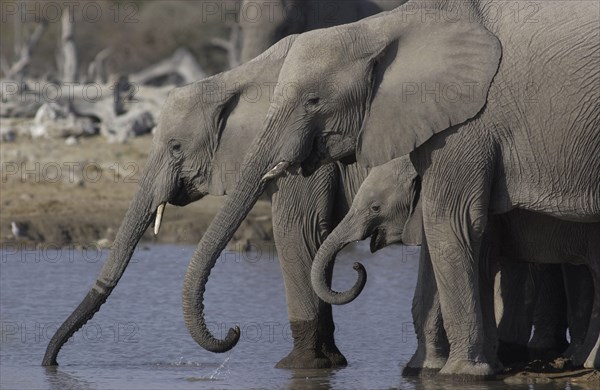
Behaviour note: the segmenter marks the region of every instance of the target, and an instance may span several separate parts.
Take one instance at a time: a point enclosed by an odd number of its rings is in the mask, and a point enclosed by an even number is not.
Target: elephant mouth
[[[326,151],[325,146],[325,141],[323,137],[315,137],[311,151],[307,158],[300,163],[302,175],[305,177],[311,176],[327,159]]]
[[[386,245],[385,231],[382,229],[376,229],[371,236],[370,247],[371,254],[372,253],[374,253],[379,250],[385,247]]]
[[[301,168],[302,175],[305,177],[308,177],[312,175],[318,168],[319,164],[317,159],[314,159],[310,157],[309,158],[305,160],[300,164]]]
[[[201,194],[192,195],[184,193],[178,193],[169,203],[176,206],[182,207],[186,206],[191,203],[195,202],[203,198],[205,196]]]
[[[203,198],[206,194],[197,189],[191,182],[187,182],[181,179],[177,189],[168,202],[173,205],[182,207],[199,200]]]

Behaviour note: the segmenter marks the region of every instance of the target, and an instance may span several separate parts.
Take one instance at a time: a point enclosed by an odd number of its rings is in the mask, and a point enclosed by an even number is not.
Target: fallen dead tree
[[[28,79],[20,81],[9,79],[2,80],[0,118],[35,118],[40,109],[47,110],[50,104],[54,108],[61,107],[60,112],[70,112],[73,116],[88,118],[92,120],[96,129],[95,134],[101,134],[112,142],[123,142],[129,137],[145,134],[151,131],[157,120],[160,109],[171,89],[178,84],[188,83],[205,77],[205,74],[187,49],[181,48],[172,56],[140,72],[130,75],[111,75],[107,82],[103,82],[102,65],[110,53],[108,49],[101,52],[90,66],[87,80],[95,80],[82,83]],[[43,131],[42,128],[55,129],[57,125],[45,124],[37,124],[33,132],[21,129],[15,132],[20,135],[29,134],[35,137],[46,136],[51,137],[89,134],[87,121],[69,121],[74,126],[83,125],[87,130],[75,129],[71,132],[63,131]],[[33,129],[32,125],[25,123],[27,129]],[[64,115],[56,120],[68,118]],[[171,84],[175,79],[176,85]]]
[[[164,84],[165,78],[172,77],[180,78],[174,84],[186,84],[206,77],[206,73],[202,69],[193,56],[186,48],[178,48],[172,56],[137,73],[130,75],[130,81],[135,84],[142,85],[155,84]]]
[[[28,36],[15,38],[16,53],[11,65],[3,55],[0,59],[2,74],[0,94],[0,118],[20,118],[24,120],[2,121],[5,125],[10,122],[9,130],[3,132],[2,141],[12,141],[16,136],[45,137],[79,137],[98,133],[112,142],[124,142],[127,138],[151,132],[157,121],[160,110],[170,90],[175,86],[192,82],[207,77],[206,73],[189,50],[183,47],[178,48],[171,56],[135,73],[127,74],[110,74],[106,65],[114,50],[108,47],[100,51],[86,67],[80,67],[76,41],[76,19],[72,14],[72,9],[65,9],[62,15],[60,39],[57,49],[56,76],[35,79],[29,76],[28,69],[37,44],[46,31],[47,21],[39,21],[33,30],[24,25],[18,26],[18,31],[25,30],[30,32]],[[239,29],[236,25],[231,31],[230,41],[214,39],[211,44],[228,52],[230,63],[234,66],[238,61]],[[85,69],[85,74],[80,75],[79,68]]]

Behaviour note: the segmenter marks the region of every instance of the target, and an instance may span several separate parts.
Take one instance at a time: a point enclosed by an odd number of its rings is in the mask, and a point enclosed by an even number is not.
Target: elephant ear
[[[284,59],[287,55],[292,45],[299,34],[294,34],[286,37],[282,39],[273,45],[268,49],[258,56],[253,59],[248,62],[250,63],[259,62],[268,59],[273,60]]]
[[[398,21],[397,32],[386,44],[373,68],[373,91],[370,105],[367,109],[357,144],[357,160],[362,166],[373,167],[411,152],[435,134],[462,123],[477,115],[485,105],[490,84],[497,71],[501,55],[501,46],[497,38],[480,24],[465,17],[424,18],[421,11],[403,15]]]
[[[404,228],[402,236],[402,242],[404,245],[419,246],[422,244],[423,226],[423,218],[422,213],[421,200],[418,198],[409,218],[406,222]]]

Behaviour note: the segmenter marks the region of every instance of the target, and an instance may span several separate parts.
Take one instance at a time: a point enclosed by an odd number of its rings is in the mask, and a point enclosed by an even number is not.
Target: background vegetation
[[[145,0],[74,0],[75,18],[75,40],[78,51],[80,74],[84,74],[88,65],[101,50],[111,47],[112,51],[107,60],[108,73],[130,73],[138,71],[171,55],[178,47],[186,47],[191,51],[204,70],[210,75],[228,68],[227,52],[210,44],[210,40],[216,37],[228,39],[230,27],[234,17],[230,14],[226,19],[221,12],[208,11],[209,7],[234,10],[239,1],[230,0]],[[32,59],[29,71],[30,77],[54,77],[58,72],[57,55],[60,51],[60,17],[56,18],[56,9],[70,1],[24,1],[0,0],[2,13],[0,27],[0,54],[4,63],[10,65],[16,60],[21,43],[28,38],[38,23],[47,20],[46,30],[32,53]],[[95,11],[99,9],[102,14],[97,17]],[[12,12],[15,5],[18,12]]]

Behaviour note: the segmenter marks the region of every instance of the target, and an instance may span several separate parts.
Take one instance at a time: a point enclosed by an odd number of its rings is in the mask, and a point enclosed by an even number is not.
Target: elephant
[[[534,272],[533,284],[537,294],[535,301],[536,309],[544,306],[543,302],[557,297],[555,292],[562,283],[565,287],[568,312],[567,317],[571,342],[567,349],[560,348],[561,338],[564,338],[564,327],[561,323],[562,319],[548,316],[548,312],[540,313],[536,310],[532,313],[532,322],[536,330],[529,344],[533,357],[545,357],[547,350],[559,349],[562,355],[570,359],[575,366],[583,366],[587,368],[599,368],[598,364],[592,363],[599,352],[586,346],[586,338],[590,337],[592,347],[598,337],[598,329],[594,323],[594,311],[600,297],[600,284],[595,276],[600,266],[600,252],[595,242],[600,234],[600,223],[581,223],[566,221],[522,209],[515,209],[508,213],[491,216],[488,225],[487,237],[493,237],[492,243],[485,244],[493,249],[486,255],[495,257],[495,262],[513,266],[515,262],[533,262],[535,266],[546,265],[545,273]],[[502,290],[503,300],[511,303],[519,299],[519,290],[514,288],[514,283],[508,282],[512,288]],[[557,274],[552,266],[562,263],[561,279],[556,280]],[[545,343],[555,340],[555,344],[549,346]]]
[[[356,21],[383,11],[388,11],[404,3],[408,0],[280,0],[261,2],[250,0],[243,0],[240,8],[239,21],[242,33],[240,60],[246,62],[254,58],[288,35],[297,34],[316,29],[330,27]]]
[[[318,251],[311,269],[311,282],[315,292],[327,302],[338,305],[349,303],[359,295],[366,282],[366,273],[361,263],[355,263],[354,267],[360,276],[350,291],[339,293],[330,290],[330,275],[335,255],[350,243],[371,237],[370,248],[372,254],[390,244],[401,243],[408,245],[420,245],[422,234],[422,214],[419,200],[420,190],[420,179],[409,158],[405,156],[391,161],[381,166],[373,168],[358,190],[348,213],[325,240]]]
[[[584,265],[525,263],[514,262],[509,258],[501,256],[496,251],[494,262],[498,268],[494,303],[502,303],[495,307],[495,315],[499,330],[498,358],[503,365],[532,360],[550,361],[559,356],[572,358],[575,351],[583,342],[587,328],[593,297],[593,284],[589,270]],[[566,338],[567,328],[570,336],[570,342]],[[497,238],[496,243],[503,242]],[[535,331],[532,337],[532,327]]]
[[[488,290],[482,292],[489,300],[494,294],[491,287],[494,283],[494,276],[502,265],[499,293],[488,304],[498,312],[494,321],[488,318],[490,322],[486,335],[487,341],[496,339],[494,326],[498,325],[499,346],[504,348],[504,359],[500,356],[502,351],[498,349],[498,357],[503,364],[529,360],[527,353],[519,355],[509,354],[508,347],[515,347],[514,334],[522,347],[526,349],[534,326],[535,331],[530,346],[538,355],[540,347],[547,349],[557,348],[567,356],[576,360],[589,324],[594,290],[589,269],[585,266],[563,265],[565,277],[564,281],[569,298],[571,346],[566,352],[566,340],[561,344],[565,336],[567,318],[566,305],[555,300],[557,295],[551,289],[564,293],[562,272],[557,285],[545,285],[555,281],[555,270],[552,266],[540,269],[519,261],[588,263],[587,243],[581,244],[581,236],[591,241],[599,232],[600,224],[579,224],[544,218],[536,215],[512,212],[492,219],[488,225],[480,260],[483,280],[487,280]],[[356,194],[350,210],[319,248],[311,272],[311,283],[321,299],[332,304],[346,304],[356,299],[366,282],[364,267],[358,262],[354,267],[359,274],[358,282],[349,290],[344,292],[332,291],[329,271],[338,252],[350,243],[371,237],[370,249],[373,253],[389,244],[400,243],[415,245],[421,242],[422,215],[419,200],[419,178],[409,158],[404,156],[372,169]],[[419,334],[419,349],[404,371],[405,375],[421,372],[418,362],[423,359],[423,343],[428,337],[423,333],[424,321],[430,315],[425,311],[439,312],[439,304],[433,308],[425,302],[435,302],[436,285],[431,276],[431,265],[422,263],[419,272],[419,279],[413,304],[415,328]],[[426,335],[436,335],[431,341],[437,351],[447,351],[447,341],[440,322],[433,319]],[[488,353],[495,360],[497,347],[493,342]],[[550,245],[541,239],[552,241]],[[523,302],[529,297],[530,304]]]
[[[535,16],[511,17],[511,4],[483,0],[470,2],[442,0],[429,2],[410,1],[396,9],[350,24],[306,32],[297,36],[282,66],[272,102],[259,135],[254,140],[242,165],[241,178],[201,239],[185,274],[183,306],[186,324],[196,342],[208,350],[229,351],[239,339],[239,329],[232,328],[225,339],[214,338],[204,320],[203,297],[208,276],[224,246],[271,180],[288,173],[308,175],[327,162],[353,158],[367,169],[408,154],[420,178],[424,232],[422,256],[430,256],[450,351],[440,372],[444,374],[486,377],[496,372],[485,355],[484,328],[479,292],[479,252],[489,215],[500,215],[518,208],[572,222],[600,222],[600,141],[600,122],[598,56],[599,42],[595,37],[598,20],[597,5],[586,1],[536,3]],[[592,350],[600,324],[600,304],[595,299],[592,319],[586,336],[585,349]],[[600,277],[595,267],[591,268],[595,285]]]
[[[152,147],[136,194],[122,223],[105,264],[93,287],[78,306],[52,337],[43,360],[43,365],[57,365],[56,359],[62,345],[98,311],[122,276],[137,244],[147,228],[155,221],[154,232],[158,234],[166,203],[182,207],[207,195],[222,196],[231,191],[237,179],[237,169],[251,142],[260,129],[270,103],[268,90],[263,87],[275,83],[284,58],[295,37],[290,36],[256,59],[224,73],[172,90],[162,111]],[[353,196],[368,171],[355,164],[331,164],[323,166],[313,177],[292,176],[273,182],[268,192],[272,201],[274,236],[283,274],[293,345],[292,351],[276,365],[282,368],[318,368],[344,366],[347,360],[335,345],[333,319],[330,305],[320,301],[310,286],[310,267],[319,245],[348,209]],[[256,85],[261,87],[257,96]]]

